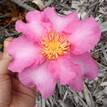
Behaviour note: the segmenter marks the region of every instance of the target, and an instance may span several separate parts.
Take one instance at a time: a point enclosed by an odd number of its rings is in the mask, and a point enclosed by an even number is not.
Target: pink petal
[[[91,80],[96,78],[98,74],[99,68],[98,70],[98,65],[97,65],[95,60],[93,59],[89,53],[85,53],[81,55],[71,55],[72,62],[75,64],[78,64],[81,68],[82,72],[84,76]]]
[[[31,70],[31,71],[27,69],[26,68],[23,72],[19,72],[18,75],[19,81],[20,79],[21,83],[28,87],[32,88],[33,87],[34,89],[35,85],[32,80],[30,74],[34,72]]]
[[[16,22],[16,29],[18,32],[22,32],[22,34],[24,34],[29,38],[27,39],[31,39],[33,42],[34,40],[37,41],[39,40],[41,36],[45,35],[46,31],[46,29],[37,21],[33,21],[29,23],[25,23],[19,20],[19,21]]]
[[[29,11],[26,15],[26,20],[29,22],[33,21],[37,21],[38,19],[38,21],[42,20],[42,16],[43,17],[41,12],[37,10],[32,10],[34,11]]]
[[[83,73],[82,73],[80,65],[77,64],[77,63],[73,63],[76,64],[76,66],[79,66],[78,68],[74,69],[75,71],[74,71],[76,75],[75,78],[74,78],[71,81],[69,81],[68,85],[69,85],[72,90],[79,92],[79,91],[82,91],[84,87],[84,81],[83,80],[84,80],[84,76]],[[70,57],[70,60],[73,62],[72,58]],[[75,67],[75,66],[74,67]]]
[[[50,31],[52,29],[52,25],[51,24],[45,15],[43,11],[42,12],[35,10],[33,11],[31,11],[26,14],[26,21],[28,22],[25,23],[20,20],[19,19],[16,23],[16,30],[19,32],[23,32],[21,33],[27,36],[27,38],[28,38],[32,40],[33,41],[37,41],[42,38],[40,37],[46,35],[46,33]]]
[[[20,36],[22,37],[19,37],[15,39],[13,39],[13,41],[9,44],[8,49],[9,54],[13,57],[13,60],[9,67],[9,71],[10,70],[14,72],[20,72],[25,68],[29,66],[36,61],[38,63],[43,60],[40,55],[39,52],[40,51],[39,47],[35,44],[34,44],[30,41],[25,38],[26,37]]]
[[[44,11],[40,11],[42,12],[35,10],[33,11],[31,11],[26,14],[26,19],[28,23],[29,21],[29,23],[33,21],[36,22],[34,21],[39,22],[40,22],[40,23],[43,27],[49,31],[52,29],[52,26],[47,17],[45,16]],[[40,33],[41,33],[41,32],[40,31]]]
[[[90,51],[92,49],[93,49],[100,39],[101,32],[99,26],[95,20],[94,18],[88,18],[82,21],[81,22],[76,29],[75,28],[71,35],[69,39],[71,41],[72,47],[72,53],[77,55],[80,54]]]
[[[44,34],[48,31],[47,30],[42,24],[42,23],[36,20],[37,21],[32,21],[28,23],[25,23],[20,20],[17,21],[15,26],[17,31],[20,32],[22,32],[22,34],[26,35],[27,38],[33,41],[37,41],[42,37],[40,36],[46,35]]]
[[[84,88],[84,83],[83,78],[79,77],[76,77],[76,78],[72,80],[69,84],[70,88],[73,90],[78,92],[83,90]],[[77,73],[77,75],[78,75],[78,74]]]
[[[79,66],[75,64],[73,64],[71,59],[69,55],[62,57],[55,61],[50,62],[49,68],[55,79],[59,79],[62,85],[63,83],[63,85],[67,84],[75,78],[79,78],[78,77],[76,72],[78,71],[81,75],[81,72]]]
[[[55,31],[60,32],[64,31],[66,26],[71,23],[71,25],[73,21],[79,20],[79,19],[76,13],[74,12],[73,12],[70,14],[66,16],[62,16],[57,14],[54,8],[51,8],[49,7],[45,9],[44,12],[49,21],[51,22]],[[66,28],[66,30],[67,30],[67,29]]]
[[[40,92],[44,98],[48,98],[51,94],[52,95],[55,88],[56,82],[53,78],[51,74],[50,73],[49,71],[48,73],[47,64],[43,64],[37,67],[32,69],[33,68],[28,68],[24,70],[26,71],[19,73],[19,78],[23,84],[28,85],[29,87],[29,83],[31,87],[32,83],[35,85],[36,85],[37,88]]]
[[[75,31],[75,28],[76,30],[78,26],[81,22],[79,19],[78,20],[74,20],[66,26],[63,32],[67,35],[69,36],[70,35]],[[71,42],[72,42],[72,41],[71,40]]]

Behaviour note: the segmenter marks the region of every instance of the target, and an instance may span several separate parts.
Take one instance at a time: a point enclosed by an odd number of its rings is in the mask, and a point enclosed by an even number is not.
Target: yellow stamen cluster
[[[47,59],[51,60],[55,59],[59,56],[61,56],[68,52],[69,48],[69,46],[70,46],[68,41],[65,37],[65,36],[55,32],[49,32],[47,36],[42,40],[42,55],[47,57]]]

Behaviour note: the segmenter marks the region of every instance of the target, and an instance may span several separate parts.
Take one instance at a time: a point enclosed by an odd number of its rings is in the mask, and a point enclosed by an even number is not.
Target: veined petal
[[[76,13],[74,12],[73,12],[66,16],[62,16],[57,14],[54,8],[49,7],[45,9],[44,12],[44,13],[49,21],[51,22],[53,27],[55,31],[60,32],[61,32],[65,31],[65,27],[71,23],[71,25],[73,21],[79,20],[79,19]]]
[[[92,49],[93,49],[100,39],[101,33],[99,26],[97,23],[94,18],[88,18],[82,21],[81,22],[76,29],[75,28],[71,35],[69,39],[71,41],[72,49],[72,53],[76,55],[84,53],[90,51]]]
[[[99,68],[98,70],[98,65],[97,65],[95,60],[93,59],[89,53],[83,53],[85,54],[77,55],[71,55],[71,59],[74,64],[78,64],[81,68],[83,75],[87,78],[91,80],[96,78],[98,74]]]
[[[72,63],[72,61],[69,55],[62,57],[59,58],[55,61],[50,62],[49,68],[55,79],[59,79],[60,82],[62,82],[60,83],[64,85],[67,84],[75,78],[78,78],[77,70],[79,74],[80,73],[81,75],[81,71],[79,70],[81,70],[78,65]]]
[[[9,67],[9,71],[10,70],[14,72],[20,72],[25,68],[29,66],[33,63],[35,62],[39,63],[42,59],[43,60],[39,53],[40,49],[36,44],[34,44],[23,36],[22,36],[20,37],[19,37],[15,39],[13,39],[13,41],[9,44],[8,48],[8,52],[13,58],[13,60]]]
[[[19,78],[22,83],[29,86],[30,83],[32,86],[32,82],[35,86],[36,85],[37,88],[45,99],[49,97],[51,95],[52,95],[56,85],[56,82],[54,78],[53,80],[53,77],[50,73],[49,71],[48,73],[47,64],[43,64],[39,66],[32,69],[33,68],[28,68],[24,70],[24,72],[19,73]]]

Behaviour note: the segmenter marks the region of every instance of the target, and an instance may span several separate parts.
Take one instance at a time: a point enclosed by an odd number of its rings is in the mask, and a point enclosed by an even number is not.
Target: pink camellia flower
[[[36,86],[37,88],[44,98],[48,98],[53,92],[55,88],[57,82],[60,82],[61,85],[69,85],[72,89],[76,91],[80,91],[83,90],[83,85],[84,85],[83,81],[86,77],[87,78],[91,80],[95,78],[97,76],[98,72],[98,68],[96,63],[90,54],[90,50],[93,49],[98,42],[100,38],[101,32],[99,26],[95,20],[95,19],[91,17],[83,20],[80,20],[75,12],[72,12],[66,16],[62,16],[57,14],[54,8],[49,7],[40,12],[36,10],[28,12],[26,15],[26,22],[19,20],[16,23],[16,30],[19,32],[23,32],[21,36],[15,39],[9,44],[8,49],[9,54],[13,57],[13,60],[9,67],[9,71],[10,70],[13,72],[18,72],[18,76],[21,82],[25,85],[32,87]]]

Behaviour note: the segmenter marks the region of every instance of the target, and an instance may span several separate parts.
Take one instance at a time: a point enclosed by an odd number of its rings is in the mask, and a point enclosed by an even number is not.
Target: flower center
[[[70,45],[68,40],[66,39],[64,35],[54,32],[49,32],[47,36],[42,40],[42,55],[47,57],[47,59],[51,60],[55,59],[59,56],[61,56],[67,53],[69,50]]]

